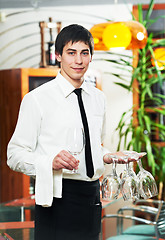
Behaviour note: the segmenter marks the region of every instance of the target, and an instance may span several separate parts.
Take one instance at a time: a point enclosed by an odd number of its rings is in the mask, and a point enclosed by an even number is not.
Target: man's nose
[[[75,58],[75,62],[78,64],[81,64],[82,62],[82,56],[79,54],[77,54]]]

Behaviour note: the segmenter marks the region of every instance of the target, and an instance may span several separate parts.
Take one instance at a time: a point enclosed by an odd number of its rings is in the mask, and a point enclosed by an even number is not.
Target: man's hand
[[[103,160],[105,163],[110,164],[113,162],[113,156],[115,156],[119,159],[115,161],[120,164],[121,164],[125,163],[124,156],[127,156],[121,152],[116,152],[114,153],[109,153],[104,155]]]
[[[120,151],[118,152],[105,154],[103,158],[103,161],[108,164],[112,163],[113,161],[113,157],[116,156],[115,160],[118,164],[122,164],[126,163],[127,159],[128,159],[128,162],[136,161],[141,158],[145,155],[147,154],[144,152],[145,153],[141,152],[143,153],[138,153],[134,151]],[[126,159],[127,155],[129,155],[129,157],[127,158]]]
[[[64,168],[65,169],[71,170],[76,169],[78,169],[79,161],[80,160],[75,159],[70,153],[64,150],[63,150],[57,154],[53,160],[53,169],[55,170],[59,170]]]

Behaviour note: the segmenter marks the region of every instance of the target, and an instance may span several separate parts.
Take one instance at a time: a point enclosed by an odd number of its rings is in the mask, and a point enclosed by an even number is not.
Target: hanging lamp
[[[90,30],[91,33],[94,39],[95,46],[95,50],[111,50],[115,48],[130,49],[135,49],[140,48],[140,49],[144,48],[147,42],[147,32],[144,26],[140,23],[136,21],[126,21],[124,22],[109,22],[97,24],[93,26]]]
[[[120,22],[115,22],[117,23],[110,24],[105,28],[102,34],[102,40],[104,44],[108,49],[121,48],[126,49],[129,45],[131,41],[132,35],[131,36],[131,32],[129,29],[124,23]]]

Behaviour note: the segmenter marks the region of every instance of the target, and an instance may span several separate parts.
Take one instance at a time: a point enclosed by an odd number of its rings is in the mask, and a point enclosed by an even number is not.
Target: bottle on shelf
[[[48,65],[53,66],[58,66],[58,62],[56,61],[55,52],[55,46],[53,36],[52,28],[49,28],[50,37],[50,41],[48,43]],[[49,22],[52,22],[52,18],[49,18]]]

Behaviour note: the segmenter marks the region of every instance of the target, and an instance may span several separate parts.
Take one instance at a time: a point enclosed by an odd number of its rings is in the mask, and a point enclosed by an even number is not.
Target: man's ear
[[[90,62],[92,62],[92,54],[91,57]]]
[[[56,52],[55,55],[56,58],[58,62],[61,62],[61,55],[60,54]]]

